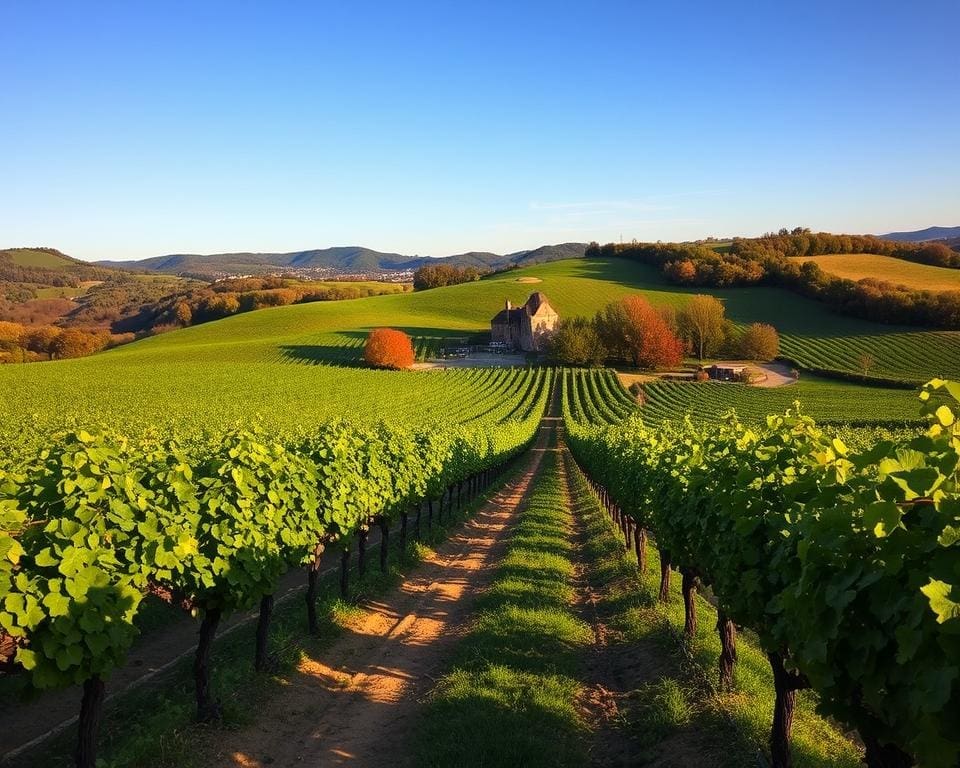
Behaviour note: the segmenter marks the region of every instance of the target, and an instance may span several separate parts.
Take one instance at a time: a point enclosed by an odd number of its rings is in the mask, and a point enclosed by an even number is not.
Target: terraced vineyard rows
[[[641,410],[642,419],[649,425],[680,419],[689,414],[697,423],[716,422],[732,409],[746,422],[762,421],[768,414],[784,411],[799,400],[805,413],[824,423],[849,423],[857,425],[897,425],[905,423],[919,423],[916,395],[912,391],[859,386],[854,384],[803,376],[797,384],[767,389],[732,383],[703,382],[697,384],[661,381],[644,384],[645,401]]]
[[[618,423],[637,411],[637,407],[631,396],[622,387],[613,369],[571,369],[563,371],[563,396],[566,408],[579,419],[590,421],[594,423]]]
[[[277,434],[294,432],[341,416],[360,421],[384,420],[392,424],[417,425],[467,423],[493,409],[507,388],[532,385],[540,375],[532,369],[471,369],[401,373],[348,368],[331,368],[271,363],[242,365],[243,371],[194,363],[176,363],[145,368],[112,365],[106,357],[103,365],[91,370],[87,359],[56,364],[66,377],[75,372],[70,391],[47,389],[44,364],[25,366],[16,388],[0,389],[0,445],[4,445],[0,466],[43,445],[50,434],[72,427],[91,429],[102,425],[134,437],[148,431],[184,437],[225,430],[237,424],[259,424]],[[105,405],[92,413],[91,402]]]
[[[950,378],[960,378],[960,333],[944,331],[905,331],[896,333],[863,335],[822,335],[815,336],[786,333],[781,334],[781,355],[808,369],[833,370],[860,375],[864,375],[863,355],[872,358],[866,370],[867,376],[912,382],[918,384],[935,375]]]

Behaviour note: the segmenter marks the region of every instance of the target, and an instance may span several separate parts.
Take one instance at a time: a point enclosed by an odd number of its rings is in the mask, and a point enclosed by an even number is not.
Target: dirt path
[[[505,533],[524,502],[538,474],[546,442],[558,419],[551,417],[543,421],[537,446],[528,453],[521,472],[407,579],[399,589],[377,601],[364,603],[362,615],[349,626],[347,634],[323,652],[323,659],[304,659],[285,690],[259,712],[255,724],[237,733],[225,733],[217,737],[208,765],[252,767],[267,766],[399,765],[410,756],[405,746],[417,713],[418,701],[445,667],[454,644],[463,633],[469,619],[474,596],[489,580],[504,546]]]

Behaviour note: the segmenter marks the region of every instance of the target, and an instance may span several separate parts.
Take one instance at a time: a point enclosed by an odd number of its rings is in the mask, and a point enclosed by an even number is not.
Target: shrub
[[[585,317],[560,320],[552,335],[550,341],[550,356],[557,364],[589,367],[601,365],[606,357],[605,349],[595,325]]]
[[[779,337],[775,328],[771,325],[760,323],[752,323],[746,330],[740,340],[740,354],[743,359],[757,361],[767,361],[775,359],[779,353]]]
[[[364,359],[370,366],[400,370],[410,368],[414,361],[414,353],[412,341],[406,333],[398,330],[387,328],[378,328],[370,332],[365,345]]]

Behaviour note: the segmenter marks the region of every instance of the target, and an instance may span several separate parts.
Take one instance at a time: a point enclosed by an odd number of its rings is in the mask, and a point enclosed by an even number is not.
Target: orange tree
[[[370,332],[365,345],[364,358],[367,363],[376,367],[396,369],[406,369],[411,367],[414,361],[414,353],[412,341],[406,333],[398,330],[387,328],[377,328]]]

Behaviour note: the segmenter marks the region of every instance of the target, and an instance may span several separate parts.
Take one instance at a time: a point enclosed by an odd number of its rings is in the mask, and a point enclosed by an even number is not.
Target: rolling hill
[[[896,232],[880,235],[881,238],[904,242],[921,242],[931,240],[943,240],[960,238],[960,226],[948,227],[933,226],[922,230],[902,232]]]
[[[918,263],[883,255],[873,254],[825,254],[827,255],[791,257],[790,260],[800,263],[813,262],[826,272],[835,276],[856,281],[866,278],[871,278],[905,286],[914,290],[948,291],[960,290],[960,270]]]
[[[803,367],[857,374],[864,353],[875,359],[870,375],[917,381],[939,375],[960,378],[960,332],[935,332],[877,324],[829,313],[823,305],[778,288],[760,287],[700,290],[669,285],[655,268],[622,259],[593,258],[559,261],[503,273],[481,281],[432,290],[343,301],[294,305],[247,313],[145,339],[83,359],[0,367],[0,444],[13,445],[64,428],[69,413],[71,423],[96,424],[108,415],[112,426],[129,432],[148,427],[207,428],[257,421],[276,429],[302,428],[332,417],[390,418],[395,404],[380,395],[389,376],[426,376],[442,388],[442,376],[436,372],[396,374],[359,368],[362,343],[369,329],[380,326],[400,327],[422,341],[488,331],[490,319],[508,298],[519,304],[535,289],[545,292],[562,317],[591,316],[608,302],[639,292],[656,305],[679,307],[697,292],[708,292],[725,301],[728,317],[739,323],[769,321],[781,331],[781,353]],[[818,406],[811,414],[899,420],[917,417],[914,393],[841,384],[840,401],[828,409],[832,382],[818,392]],[[885,390],[885,402],[899,407],[874,409],[868,406]],[[354,403],[348,415],[330,405],[346,399]],[[757,395],[779,405],[782,395]],[[537,278],[535,287],[520,281]]]
[[[175,254],[128,262],[100,261],[101,265],[182,275],[213,276],[274,273],[279,271],[324,273],[328,274],[371,275],[412,271],[425,264],[444,263],[460,266],[471,266],[487,269],[501,269],[512,266],[582,257],[586,246],[581,243],[563,243],[501,255],[488,252],[472,252],[437,258],[414,256],[381,252],[358,246],[348,246],[280,253]]]

